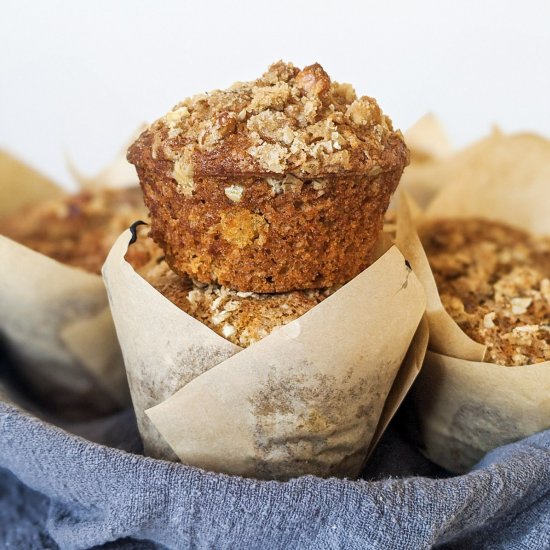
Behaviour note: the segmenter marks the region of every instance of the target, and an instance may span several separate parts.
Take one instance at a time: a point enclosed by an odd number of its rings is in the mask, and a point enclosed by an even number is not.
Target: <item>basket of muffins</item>
[[[398,243],[415,269],[427,292],[427,317],[430,327],[430,345],[423,368],[412,393],[420,436],[419,443],[428,457],[452,472],[463,473],[478,462],[488,451],[550,427],[549,391],[550,385],[550,214],[549,205],[550,143],[541,137],[528,134],[504,135],[497,131],[493,135],[463,151],[444,159],[434,160],[423,182],[436,191],[424,212],[416,215],[413,224],[409,199],[402,202],[398,219],[403,228]]]
[[[77,176],[85,188],[71,195],[8,155],[0,155],[0,175],[8,183],[0,187],[0,257],[5,266],[0,275],[0,333],[21,382],[56,416],[70,421],[110,414],[132,404],[146,455],[223,473],[262,479],[284,480],[302,475],[358,477],[385,429],[408,394],[410,407],[403,408],[408,432],[429,459],[453,473],[466,472],[490,450],[550,427],[550,199],[550,142],[533,134],[504,135],[498,132],[456,153],[435,116],[424,117],[403,136],[370,96],[357,96],[351,85],[334,82],[318,63],[299,69],[290,63],[276,62],[258,79],[187,98],[143,131],[126,151],[129,164],[118,163],[93,179]],[[399,184],[403,192],[391,201]]]
[[[427,325],[421,322],[425,307],[424,290],[401,253],[382,232],[385,214],[409,156],[403,137],[370,96],[357,97],[351,85],[334,83],[318,63],[301,69],[279,61],[258,79],[187,99],[146,129],[129,149],[128,160],[135,165],[151,219],[150,227],[136,225],[120,237],[102,268],[146,455],[177,461],[215,471],[265,479],[283,479],[308,474],[356,477],[419,370],[427,343]],[[136,267],[129,255],[134,251],[148,262]]]

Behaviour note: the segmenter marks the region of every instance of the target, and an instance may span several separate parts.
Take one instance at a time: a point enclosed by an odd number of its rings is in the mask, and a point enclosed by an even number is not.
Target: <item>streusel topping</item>
[[[91,273],[99,274],[108,252],[118,236],[136,220],[149,218],[139,186],[125,189],[105,189],[94,191],[85,191],[59,199],[55,199],[25,208],[2,221],[0,225],[0,233],[42,254],[68,265],[81,268]]]
[[[242,347],[246,347],[269,335],[272,331],[298,318],[334,292],[337,288],[321,290],[296,291],[277,294],[258,294],[250,292],[239,292],[220,285],[204,285],[187,278],[180,277],[173,272],[163,259],[162,253],[156,248],[151,239],[139,239],[135,246],[149,252],[151,259],[148,264],[138,270],[141,276],[178,307],[233,343]]]
[[[130,150],[129,161],[139,160],[139,147],[150,147],[152,159],[173,161],[173,176],[183,194],[193,194],[193,175],[293,174],[299,177],[351,173],[375,176],[381,172],[406,165],[408,154],[401,133],[394,131],[390,119],[384,115],[374,98],[366,96],[358,97],[351,85],[333,82],[318,63],[300,70],[291,64],[278,61],[260,78],[251,82],[238,82],[226,90],[217,90],[184,100],[165,116],[154,123]]]
[[[435,220],[421,227],[421,237],[432,268],[444,307],[464,331],[473,339],[488,346],[485,360],[496,364],[516,366],[538,363],[550,360],[550,238],[532,236],[520,230],[503,224],[480,219],[449,220]]]

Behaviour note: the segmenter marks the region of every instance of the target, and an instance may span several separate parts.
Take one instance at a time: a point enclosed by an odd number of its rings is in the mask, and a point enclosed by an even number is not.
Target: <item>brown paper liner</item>
[[[442,184],[440,180],[434,176],[440,161],[444,162],[453,156],[454,152],[449,139],[441,123],[433,114],[426,114],[404,133],[405,141],[410,151],[411,161],[404,171],[400,184],[400,189],[407,192],[417,204],[424,208],[439,190]]]
[[[422,371],[413,389],[413,396],[422,438],[422,444],[426,454],[431,460],[453,472],[462,473],[467,471],[492,449],[521,439],[544,429],[550,428],[550,366],[548,362],[520,367],[510,367],[455,358],[428,351]]]
[[[422,117],[406,131],[404,137],[411,154],[411,165],[415,166],[426,162],[449,157],[454,152],[449,138],[443,126],[434,114],[428,113]]]
[[[487,451],[550,427],[550,362],[518,367],[509,367],[483,362],[485,348],[468,338],[443,308],[427,258],[413,227],[407,207],[407,200],[402,200],[398,222],[405,226],[398,244],[411,263],[427,293],[427,317],[430,327],[430,352],[412,392],[425,453],[431,460],[453,472],[464,473],[481,459]],[[425,218],[482,217],[514,225],[534,233],[550,234],[550,142],[538,136],[526,134],[506,135],[495,133],[445,162],[437,162],[437,179],[442,187],[428,207]]]
[[[107,297],[101,277],[58,262],[0,235],[0,331],[14,360],[18,376],[22,378],[46,408],[68,419],[74,419],[108,413],[128,405],[130,401],[121,354],[109,309]],[[6,153],[0,154],[0,181],[2,214],[12,213],[23,206],[44,200],[63,197],[67,193]],[[110,186],[110,181],[106,178],[94,181],[97,186]]]
[[[14,157],[5,151],[0,150],[0,216],[5,216],[25,206],[30,204],[64,196],[67,193],[46,177]]]
[[[138,275],[124,259],[130,239],[130,232],[125,232],[111,250],[103,270],[117,332],[124,356],[133,401],[146,453],[219,472],[262,478],[285,479],[303,474],[357,476],[364,462],[418,373],[425,351],[428,333],[424,324],[418,329],[425,307],[424,291],[397,247],[390,248],[369,268],[306,314],[244,350],[234,345],[176,307]]]

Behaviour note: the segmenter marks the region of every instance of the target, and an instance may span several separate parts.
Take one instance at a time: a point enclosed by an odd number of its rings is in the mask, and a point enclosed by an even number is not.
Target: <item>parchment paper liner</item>
[[[457,153],[453,150],[448,136],[440,121],[432,114],[426,114],[407,130],[404,135],[406,144],[410,151],[411,160],[409,165],[405,169],[401,179],[399,189],[408,193],[418,205],[424,208],[439,190],[443,184],[437,176],[438,167],[456,155],[461,155],[461,152]]]
[[[75,418],[84,414],[103,414],[127,405],[130,401],[121,354],[109,309],[107,297],[101,277],[60,263],[0,235],[0,332],[5,339],[21,376],[45,405],[67,418]],[[26,205],[67,195],[65,191],[7,153],[0,154],[0,196],[3,216],[11,213]],[[107,168],[103,175],[92,180],[95,187],[111,187],[111,183],[118,184],[118,179],[111,182]],[[119,154],[113,165],[119,166],[122,160]],[[112,172],[119,174],[118,168]]]
[[[443,309],[425,253],[412,227],[406,201],[402,201],[397,222],[402,224],[398,244],[427,290],[427,317],[430,327],[430,348],[421,373],[412,391],[425,453],[431,460],[453,472],[464,473],[481,459],[489,450],[550,427],[550,362],[518,367],[506,367],[483,362],[485,347],[472,341]],[[496,133],[467,150],[467,163],[461,167],[452,159],[438,167],[438,176],[443,187],[428,207],[425,218],[479,216],[512,224],[536,234],[550,234],[550,143],[539,136],[524,134],[506,136]]]
[[[427,326],[420,323],[426,305],[422,287],[396,247],[392,247],[372,266],[309,312],[244,350],[222,338],[206,326],[180,310],[140,277],[124,259],[130,237],[129,231],[121,235],[112,249],[103,270],[117,332],[124,356],[133,403],[147,454],[225,473],[264,478],[287,478],[305,474],[358,476],[367,455],[380,436],[414,379],[422,362],[427,342]]]
[[[6,215],[30,203],[57,197],[61,197],[67,193],[60,188],[48,178],[38,172],[10,154],[6,151],[0,150],[0,216]]]
[[[432,113],[427,113],[412,125],[404,134],[405,140],[411,154],[411,165],[417,165],[425,162],[449,157],[454,151],[446,131],[439,119]]]

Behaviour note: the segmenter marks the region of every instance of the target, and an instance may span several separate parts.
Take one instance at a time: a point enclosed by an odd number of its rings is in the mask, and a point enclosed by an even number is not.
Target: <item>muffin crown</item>
[[[164,161],[171,166],[172,175],[183,192],[192,185],[192,176],[279,175],[290,174],[304,178],[320,176],[355,174],[374,176],[382,172],[403,168],[408,162],[408,153],[400,131],[394,131],[390,119],[384,115],[374,99],[367,96],[357,97],[352,85],[333,82],[318,63],[300,70],[291,64],[280,61],[271,66],[261,78],[251,82],[238,82],[227,89],[194,96],[179,103],[173,110],[150,126],[129,149],[128,160],[138,167]]]

